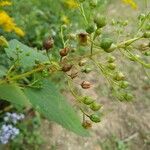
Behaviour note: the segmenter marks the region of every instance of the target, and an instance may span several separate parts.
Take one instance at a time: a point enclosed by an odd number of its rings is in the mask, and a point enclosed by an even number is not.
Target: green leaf
[[[9,58],[13,58],[15,61],[19,55],[20,62],[20,66],[25,70],[28,70],[33,68],[35,65],[35,61],[44,62],[48,61],[47,55],[46,57],[42,52],[43,51],[37,51],[37,49],[34,49],[27,46],[23,44],[15,39],[14,39],[10,41],[9,40],[9,44],[8,48],[5,48],[5,51]]]
[[[0,65],[0,77],[4,77],[2,76],[6,75],[7,69],[3,66]]]
[[[56,85],[48,80],[44,80],[42,89],[38,89],[28,88],[24,90],[24,91],[34,108],[35,108],[44,115],[50,120],[54,121],[58,123],[64,127],[78,134],[83,136],[87,136],[88,134],[88,133],[82,126],[76,112],[74,110],[68,103],[65,99],[59,92],[55,86]]]
[[[29,105],[29,101],[28,100],[21,89],[17,85],[11,84],[0,84],[0,99],[6,100],[10,102],[18,105],[24,107]]]

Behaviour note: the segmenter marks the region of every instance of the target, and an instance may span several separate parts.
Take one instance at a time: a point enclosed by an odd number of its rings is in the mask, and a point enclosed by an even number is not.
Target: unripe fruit
[[[91,87],[91,83],[87,81],[83,81],[81,84],[81,87],[84,89],[89,89]]]
[[[52,48],[54,44],[54,40],[50,37],[48,38],[43,41],[43,46],[45,50],[46,48],[46,52],[47,51]]]
[[[139,20],[143,20],[146,16],[146,15],[142,13],[142,15],[141,13],[138,17]]]
[[[119,85],[120,87],[124,89],[128,87],[129,85],[130,84],[126,81],[121,81]]]
[[[89,3],[91,8],[95,8],[97,5],[97,0],[90,0],[90,2]]]
[[[117,72],[115,76],[114,75],[114,80],[119,81],[126,79],[125,78],[124,74],[121,72]]]
[[[60,56],[63,57],[67,55],[69,51],[69,48],[65,47],[65,48],[60,50]]]
[[[114,51],[117,47],[116,45],[112,43],[111,47],[107,49],[104,50],[105,52],[110,53]]]
[[[90,120],[96,123],[97,123],[101,121],[99,116],[95,114],[93,114],[89,116]]]
[[[87,120],[85,120],[82,124],[82,126],[86,129],[93,127],[92,126],[92,125],[91,121]]]
[[[145,38],[150,38],[150,31],[148,31],[144,33],[143,36]]]
[[[100,28],[96,30],[95,36],[99,36],[102,32],[102,29]]]
[[[87,27],[86,32],[90,34],[94,32],[95,30],[95,26],[96,25],[92,24]]]
[[[98,111],[101,107],[101,105],[99,103],[95,102],[93,102],[90,106],[90,108],[94,111]]]
[[[116,64],[114,63],[110,63],[106,66],[111,70],[115,70],[116,66]]]
[[[81,100],[84,104],[89,105],[95,101],[91,98],[92,97],[86,96],[84,98],[83,96]]]
[[[112,63],[117,59],[113,56],[109,56],[108,58],[108,62],[111,63]]]
[[[69,64],[65,64],[62,68],[63,73],[64,72],[66,72],[70,71],[73,65]]]
[[[150,23],[146,24],[146,30],[149,30],[150,32]]]
[[[150,56],[150,51],[148,51],[143,54],[146,56]]]
[[[83,69],[82,68],[82,72],[87,73],[89,73],[93,70],[91,68],[87,67]]]
[[[112,39],[108,38],[103,38],[101,41],[100,46],[102,49],[107,50],[110,48],[113,42]]]
[[[123,96],[126,101],[131,101],[133,99],[133,95],[130,93],[124,93],[124,95]]]
[[[105,26],[106,24],[106,18],[105,17],[101,15],[97,15],[94,20],[94,21],[97,26],[97,28],[101,28]]]

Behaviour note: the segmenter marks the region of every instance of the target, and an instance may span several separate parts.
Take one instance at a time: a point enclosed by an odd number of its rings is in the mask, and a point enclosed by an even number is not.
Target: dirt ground
[[[133,93],[135,94],[135,98],[133,102],[127,103],[122,103],[112,99],[109,92],[105,86],[102,76],[99,79],[95,72],[87,75],[87,79],[94,83],[94,87],[87,92],[95,98],[99,100],[103,105],[103,111],[104,115],[102,119],[101,123],[95,124],[93,126],[91,130],[90,128],[91,137],[86,138],[78,136],[70,132],[58,125],[54,123],[50,123],[44,119],[41,131],[45,138],[45,142],[43,145],[45,150],[150,150],[150,110],[149,106],[150,102],[149,103],[150,97],[150,84],[141,67],[137,64],[133,63],[133,64],[119,60],[121,64],[122,68],[128,68],[124,70],[129,73],[130,77],[129,79],[133,86]],[[128,12],[132,12],[133,16],[137,13],[123,5],[119,6],[114,3],[109,6],[108,13],[112,16],[116,14],[121,10],[125,10],[127,11],[122,11],[123,15],[128,16],[132,15]],[[97,77],[96,79],[93,79],[93,75]],[[73,99],[71,96],[67,96],[72,100]],[[82,92],[85,93],[84,89]]]

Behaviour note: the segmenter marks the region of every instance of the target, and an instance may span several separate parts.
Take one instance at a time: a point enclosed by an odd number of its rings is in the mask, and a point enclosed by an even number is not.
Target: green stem
[[[136,41],[137,41],[143,37],[141,36],[139,37],[138,37],[124,41],[118,44],[117,43],[117,48],[121,48],[125,46],[129,46],[130,45]]]
[[[61,26],[61,37],[63,45],[64,49],[65,47],[65,43],[63,31],[63,26]]]
[[[2,84],[8,81],[10,82],[11,81],[17,80],[30,76],[30,75],[43,70],[45,67],[46,66],[40,66],[40,67],[32,70],[28,72],[18,75],[15,76],[11,78],[8,78],[8,80],[4,79],[5,80],[0,80],[0,84]]]
[[[150,68],[150,64],[148,64],[144,62],[140,59],[134,56],[134,54],[132,54],[128,49],[127,51],[129,54],[133,59],[141,64],[146,68]]]
[[[78,2],[79,4],[79,8],[80,12],[83,17],[85,21],[86,25],[88,25],[88,23],[85,13],[83,6],[83,5]]]

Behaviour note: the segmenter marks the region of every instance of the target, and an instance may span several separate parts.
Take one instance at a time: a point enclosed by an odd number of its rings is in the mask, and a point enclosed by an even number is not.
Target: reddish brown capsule
[[[78,34],[79,42],[81,45],[87,45],[88,38],[88,34],[86,33],[80,33]]]
[[[66,47],[66,48],[60,50],[60,56],[63,57],[67,55],[69,51],[69,48]]]
[[[84,89],[89,89],[91,87],[91,83],[87,81],[83,81],[81,84],[81,87]]]
[[[86,129],[93,127],[92,126],[92,125],[91,121],[87,120],[85,120],[82,124],[82,126]]]
[[[71,70],[72,66],[72,65],[69,64],[65,64],[62,68],[62,69],[63,72],[67,72]]]
[[[46,39],[43,41],[43,48],[47,50],[45,51],[47,51],[52,48],[54,44],[54,40],[50,37]]]

